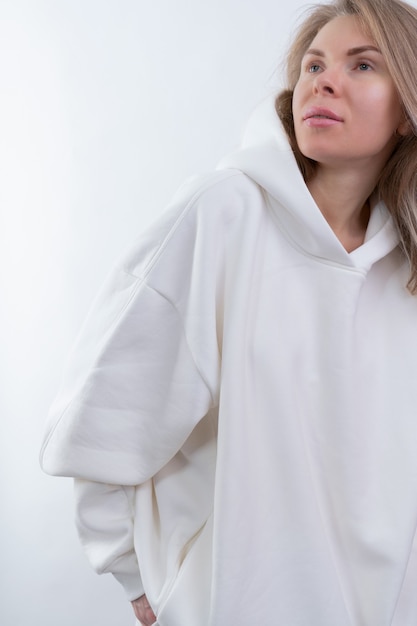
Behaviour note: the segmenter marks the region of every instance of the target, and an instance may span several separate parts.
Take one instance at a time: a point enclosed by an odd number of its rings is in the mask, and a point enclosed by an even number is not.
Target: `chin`
[[[303,156],[319,164],[328,165],[334,165],[337,161],[343,162],[350,159],[349,155],[346,154],[346,151],[338,151],[334,149],[334,141],[332,146],[328,146],[329,142],[325,141],[326,145],[318,145],[318,142],[307,141],[298,143],[297,144],[300,151]]]
[[[297,146],[303,156],[312,160],[317,161],[326,156],[331,158],[331,154],[328,154],[335,151],[328,148],[330,146],[318,145],[323,143],[322,141],[318,142],[319,141],[309,139],[307,140],[300,140],[296,135]],[[327,140],[325,144],[328,144]]]

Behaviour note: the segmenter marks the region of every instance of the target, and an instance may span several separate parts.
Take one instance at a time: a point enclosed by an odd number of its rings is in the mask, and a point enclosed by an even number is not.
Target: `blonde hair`
[[[410,264],[410,277],[407,287],[412,294],[417,294],[417,10],[408,4],[399,0],[334,0],[333,2],[312,7],[307,18],[299,29],[287,56],[287,89],[280,93],[276,100],[276,109],[287,133],[300,169],[305,179],[309,179],[314,175],[317,163],[303,155],[298,148],[295,135],[292,111],[293,90],[298,80],[302,58],[312,41],[323,26],[333,19],[340,16],[353,15],[359,19],[362,26],[382,52],[389,71],[394,81],[403,106],[405,116],[409,123],[410,131],[406,136],[398,138],[397,145],[383,169],[375,190],[379,198],[384,201],[396,224],[400,238],[401,246]]]

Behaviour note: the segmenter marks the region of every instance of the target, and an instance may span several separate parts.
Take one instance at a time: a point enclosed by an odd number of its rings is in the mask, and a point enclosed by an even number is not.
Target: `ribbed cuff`
[[[128,600],[132,601],[140,597],[145,593],[141,580],[140,575],[135,576],[124,574],[112,574],[116,579],[123,587],[126,594]]]
[[[111,572],[115,578],[123,587],[129,602],[136,599],[145,593],[142,583],[135,554],[133,553],[127,557],[125,556],[119,560],[120,566],[123,562],[123,567],[117,567],[118,563],[117,562],[112,564]]]

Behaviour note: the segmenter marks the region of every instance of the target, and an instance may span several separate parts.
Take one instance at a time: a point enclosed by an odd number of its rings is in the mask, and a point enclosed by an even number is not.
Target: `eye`
[[[365,62],[362,62],[357,65],[359,66],[357,66],[360,71],[368,71],[373,69],[371,65],[370,64]]]
[[[308,65],[307,70],[310,73],[316,73],[321,69],[319,65],[315,63],[313,63]]]

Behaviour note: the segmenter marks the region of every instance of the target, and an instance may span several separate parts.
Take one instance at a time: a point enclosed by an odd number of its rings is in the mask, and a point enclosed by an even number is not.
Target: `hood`
[[[367,230],[364,244],[350,253],[345,250],[325,219],[310,193],[301,174],[284,130],[275,109],[275,96],[269,97],[258,106],[247,123],[240,149],[224,158],[219,164],[218,169],[238,169],[252,179],[266,191],[268,203],[279,226],[296,246],[300,247],[308,254],[326,261],[360,269],[367,271],[374,263],[388,254],[397,246],[399,239],[393,220],[383,202],[374,202],[371,208],[371,215]]]

